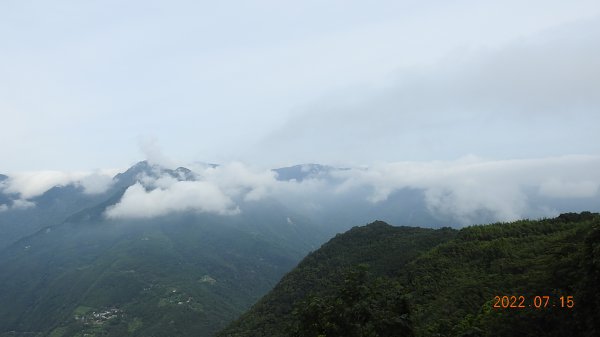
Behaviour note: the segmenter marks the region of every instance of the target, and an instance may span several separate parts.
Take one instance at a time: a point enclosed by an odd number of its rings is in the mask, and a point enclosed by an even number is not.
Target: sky
[[[463,224],[476,223],[482,211],[498,221],[556,215],[562,210],[599,210],[600,186],[600,7],[599,1],[382,1],[368,3],[363,1],[218,1],[85,1],[6,1],[0,2],[0,132],[0,172],[10,177],[0,182],[0,192],[11,197],[0,208],[0,212],[36,207],[36,198],[54,186],[77,185],[91,195],[109,190],[115,174],[142,160],[165,167],[187,166],[193,170],[196,181],[180,181],[169,175],[141,176],[105,214],[108,218],[149,218],[186,210],[230,216],[241,212],[240,203],[271,198],[308,208],[352,195],[374,205],[407,188],[422,191],[425,204],[431,214]],[[304,163],[320,163],[351,169],[334,172],[332,177],[282,182],[268,169]],[[218,168],[200,163],[220,163]]]
[[[468,156],[502,160],[600,154],[597,126],[600,121],[600,3],[596,1],[324,1],[84,1],[7,1],[0,2],[0,131],[0,172],[125,168],[149,155],[151,143],[177,163],[241,161],[268,168],[310,162],[338,165],[370,165],[383,162],[453,160]]]

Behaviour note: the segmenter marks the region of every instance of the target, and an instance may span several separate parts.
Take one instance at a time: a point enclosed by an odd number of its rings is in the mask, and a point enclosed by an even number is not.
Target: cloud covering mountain
[[[213,212],[219,214],[235,214],[239,212],[232,200],[221,191],[216,185],[202,181],[177,181],[169,185],[159,187],[148,191],[139,183],[129,187],[118,204],[108,208],[106,212],[107,217],[112,218],[148,218],[167,214],[172,212],[183,211]]]
[[[183,169],[172,170],[151,164],[137,174],[118,202],[108,207],[105,212],[106,218],[149,218],[188,211],[228,216],[243,212],[244,205],[269,200],[276,200],[289,208],[302,213],[323,212],[330,206],[329,212],[345,212],[337,208],[345,202],[357,202],[365,209],[383,204],[398,208],[398,212],[406,211],[401,206],[409,201],[389,198],[396,193],[406,190],[422,191],[423,202],[430,214],[449,223],[455,222],[466,224],[481,221],[482,213],[493,220],[506,221],[526,217],[552,216],[569,209],[572,202],[580,203],[581,207],[594,206],[600,198],[600,156],[573,155],[569,156],[528,159],[502,160],[487,160],[471,156],[452,161],[383,163],[367,167],[339,169],[323,166],[307,166],[306,172],[298,171],[299,177],[288,176],[285,181],[279,178],[276,171],[251,167],[238,162],[222,165],[190,165],[191,170]],[[116,182],[99,173],[76,173],[41,172],[18,175],[4,180],[1,191],[5,194],[18,193],[10,207],[32,207],[36,196],[43,194],[55,184],[80,186],[86,194],[103,192]]]
[[[452,216],[467,224],[479,210],[491,212],[496,220],[506,221],[532,216],[531,210],[549,207],[543,204],[537,204],[540,198],[567,198],[581,199],[598,197],[600,182],[600,156],[566,156],[561,157],[534,159],[488,161],[472,157],[450,162],[412,162],[381,164],[368,169],[344,171],[337,173],[345,178],[340,188],[345,189],[363,185],[372,188],[373,192],[367,197],[374,203],[384,200],[394,191],[405,188],[424,189],[427,207],[435,214]],[[555,214],[557,210],[547,209],[544,214],[548,216]]]
[[[91,172],[40,171],[20,172],[10,174],[10,178],[6,180],[3,184],[2,190],[6,193],[15,193],[27,199],[41,195],[52,187],[74,184],[82,187],[85,193],[93,194],[102,193],[110,186],[112,177],[115,170],[103,170],[105,171]]]

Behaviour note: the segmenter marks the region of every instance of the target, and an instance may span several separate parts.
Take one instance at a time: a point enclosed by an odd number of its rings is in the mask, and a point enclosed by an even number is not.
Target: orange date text
[[[502,296],[495,296],[494,298],[492,307],[495,309],[520,309],[533,308],[538,309],[561,308],[566,308],[571,309],[575,306],[575,302],[573,296],[563,296],[557,297],[545,295],[531,296],[529,297],[521,295],[506,295]]]

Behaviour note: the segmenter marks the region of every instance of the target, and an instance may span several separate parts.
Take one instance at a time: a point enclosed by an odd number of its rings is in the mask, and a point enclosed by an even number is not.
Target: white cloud
[[[207,212],[227,215],[239,213],[239,210],[230,198],[221,191],[218,186],[208,182],[200,181],[178,181],[165,188],[157,188],[147,191],[139,182],[128,188],[119,203],[107,209],[106,214],[107,218],[148,218],[165,215],[172,212],[187,211]]]
[[[33,207],[36,205],[32,202],[27,200],[21,199],[16,199],[11,201],[12,203],[11,205],[5,204],[0,204],[0,212],[11,210],[21,210]]]
[[[598,193],[600,182],[599,181],[585,180],[580,180],[566,181],[555,178],[550,179],[542,182],[539,188],[539,193],[544,196],[559,198],[588,198],[596,196]]]
[[[53,171],[42,171],[20,172],[10,174],[8,179],[4,183],[4,193],[14,193],[19,194],[21,198],[28,199],[41,195],[50,189],[56,186],[65,186],[71,184],[82,186],[85,193],[94,194],[101,193],[107,190],[112,182],[112,176],[106,173],[110,171],[86,172],[81,171],[77,172]]]
[[[278,157],[290,162],[303,162],[307,161],[369,163],[380,161],[417,160],[449,160],[470,153],[499,158],[558,156],[573,153],[598,153],[600,148],[595,127],[600,121],[600,45],[594,42],[600,40],[600,17],[561,25],[531,36],[524,36],[509,43],[491,48],[460,49],[435,64],[416,66],[399,67],[395,73],[390,72],[388,82],[380,81],[377,86],[357,85],[329,94],[323,94],[321,98],[296,109],[297,113],[260,143],[255,152],[263,154],[267,158]]]
[[[272,194],[277,187],[283,183],[276,180],[276,174],[270,170],[265,170],[253,169],[239,162],[235,162],[212,168],[207,168],[203,171],[199,173],[201,177],[218,185],[229,195],[234,196],[238,196],[242,195],[245,200],[252,201],[260,200],[267,195]]]
[[[446,219],[454,219],[464,224],[476,222],[483,214],[496,220],[505,221],[531,216],[554,215],[552,199],[558,203],[568,200],[595,200],[599,198],[600,178],[600,156],[573,155],[533,159],[491,160],[470,156],[451,161],[405,162],[380,163],[373,166],[334,171],[301,181],[278,181],[274,171],[253,168],[238,162],[213,167],[205,165],[191,166],[196,181],[181,181],[164,171],[154,170],[153,175],[140,175],[137,183],[127,189],[119,203],[107,209],[107,218],[147,218],[188,211],[226,215],[236,214],[242,211],[244,202],[254,202],[269,198],[276,199],[295,212],[344,212],[339,209],[326,209],[330,207],[343,207],[343,201],[361,200],[366,212],[369,207],[379,203],[391,202],[390,195],[402,189],[414,189],[423,191],[424,202],[431,214]],[[27,200],[55,185],[76,184],[83,187],[86,193],[100,193],[110,184],[109,174],[97,173],[45,171],[13,175],[3,183],[4,193],[18,193],[21,197],[9,205],[0,206],[2,210],[32,207],[33,203]]]
[[[501,49],[512,41],[535,35],[540,32],[562,24],[597,16],[600,11],[598,0],[544,1],[468,1],[380,1],[376,6],[366,1],[313,1],[268,3],[256,1],[232,6],[185,1],[176,6],[166,2],[147,7],[141,0],[126,8],[116,1],[105,3],[55,1],[47,5],[23,1],[0,5],[0,30],[3,38],[0,71],[9,90],[0,91],[0,109],[4,128],[0,140],[3,145],[0,151],[5,171],[51,167],[98,167],[102,165],[122,165],[135,155],[135,146],[130,146],[131,137],[152,130],[164,141],[168,153],[187,160],[200,158],[220,161],[255,158],[251,148],[271,130],[281,125],[292,112],[321,97],[338,94],[344,101],[367,101],[358,127],[348,115],[342,117],[351,123],[340,125],[340,120],[315,117],[307,127],[292,121],[286,131],[299,145],[282,142],[277,154],[271,147],[261,147],[262,163],[325,161],[340,156],[363,163],[379,160],[421,159],[402,155],[401,145],[424,152],[440,143],[426,140],[437,132],[420,133],[421,124],[398,131],[402,121],[391,123],[373,112],[381,108],[364,96],[361,86],[385,86],[398,68],[401,82],[406,80],[406,96],[393,91],[392,96],[401,98],[398,109],[424,102],[439,102],[445,113],[455,114],[455,104],[442,94],[456,87],[469,88],[463,80],[473,74],[461,72],[454,76],[444,68],[432,83],[426,71],[411,78],[410,73],[416,67],[430,67],[456,50]],[[597,26],[570,34],[556,49],[540,48],[541,53],[519,52],[498,53],[504,64],[465,63],[476,75],[479,70],[498,69],[481,73],[484,80],[492,79],[488,85],[482,82],[482,102],[498,92],[490,101],[520,100],[527,92],[521,88],[539,85],[540,90],[532,90],[532,104],[557,101],[553,97],[574,96],[583,86],[585,76],[592,81],[583,90],[594,91],[597,77],[592,64],[597,58]],[[415,132],[388,147],[379,147],[389,142],[370,140],[371,146],[350,142],[355,135],[377,134],[379,125],[391,125],[379,134]],[[582,38],[589,38],[586,49],[570,47]],[[565,81],[546,81],[567,69]],[[348,87],[358,88],[357,99],[349,99]],[[443,157],[444,160],[468,153],[460,151]],[[569,59],[554,67],[556,58]],[[310,130],[321,138],[312,142]],[[552,93],[558,87],[560,96],[540,94]],[[304,152],[304,159],[290,158]],[[494,156],[493,148],[488,152],[476,152]],[[330,143],[343,144],[332,149]],[[540,76],[536,81],[530,75]]]
[[[164,215],[172,212],[191,211],[229,215],[241,212],[235,201],[258,201],[266,197],[275,195],[288,183],[276,181],[274,171],[253,169],[237,162],[227,164],[214,167],[204,165],[191,165],[198,180],[192,181],[181,181],[166,173],[156,176],[143,175],[138,178],[138,183],[128,188],[119,203],[105,211],[108,218],[146,218]]]
[[[335,174],[346,180],[337,188],[343,192],[362,186],[372,187],[373,191],[367,198],[374,203],[385,201],[392,192],[405,188],[421,189],[425,191],[425,201],[429,209],[435,214],[455,217],[464,223],[470,223],[481,212],[491,213],[496,220],[506,221],[526,217],[534,208],[541,209],[546,205],[536,204],[534,200],[540,196],[559,198],[588,198],[597,197],[600,184],[600,156],[565,156],[559,157],[536,159],[486,161],[475,157],[467,157],[457,161],[437,162],[408,162],[381,164],[368,169],[340,171]]]
[[[471,155],[452,161],[383,163],[365,168],[333,171],[329,177],[321,175],[316,178],[290,182],[277,181],[273,171],[252,169],[240,163],[233,163],[216,167],[201,166],[194,168],[199,181],[180,181],[166,174],[158,177],[143,176],[139,183],[129,188],[119,203],[107,211],[107,217],[137,217],[146,218],[181,211],[194,211],[221,214],[234,214],[240,211],[239,203],[273,197],[297,212],[312,211],[342,211],[321,209],[339,198],[357,198],[374,204],[386,202],[392,193],[405,188],[423,190],[424,201],[430,213],[445,219],[454,219],[464,224],[477,222],[483,214],[499,221],[507,221],[529,216],[552,215],[552,208],[545,204],[543,198],[597,198],[600,184],[600,157],[579,155],[533,159],[505,160],[485,160]]]
[[[148,136],[149,137],[139,137],[139,147],[148,162],[153,165],[157,165],[165,167],[171,167],[176,166],[173,160],[167,157],[163,152],[159,145],[157,138]]]
[[[104,193],[113,183],[112,179],[113,175],[109,174],[93,173],[82,177],[75,183],[83,187],[84,193],[89,194],[97,194]]]
[[[42,194],[51,188],[57,186],[64,186],[84,178],[86,174],[81,172],[76,172],[72,173],[59,171],[38,171],[34,172],[22,172],[11,174],[4,192],[13,193],[18,193],[24,198],[31,198]]]
[[[34,203],[30,201],[21,199],[16,199],[18,200],[13,200],[12,208],[15,209],[25,209],[30,208],[35,206],[35,203]]]

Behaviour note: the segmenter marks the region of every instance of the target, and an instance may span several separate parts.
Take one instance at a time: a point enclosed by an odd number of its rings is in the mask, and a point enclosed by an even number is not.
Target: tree
[[[295,311],[298,323],[294,333],[296,336],[309,337],[389,337],[413,336],[413,331],[409,316],[409,308],[399,283],[389,279],[383,278],[372,279],[367,271],[368,267],[364,265],[359,265],[346,272],[341,283],[330,296],[311,296],[308,300],[302,301]]]

